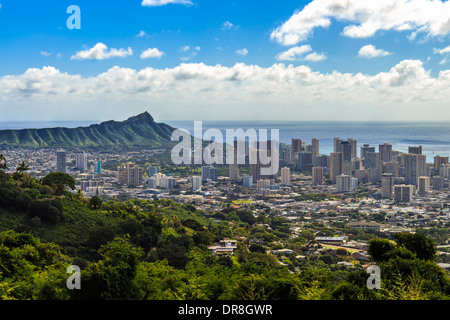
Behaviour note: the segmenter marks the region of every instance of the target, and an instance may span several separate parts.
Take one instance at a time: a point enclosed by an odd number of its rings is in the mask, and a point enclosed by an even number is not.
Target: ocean
[[[427,157],[427,162],[433,162],[434,155],[450,156],[450,123],[436,122],[431,123],[407,122],[358,122],[302,121],[202,121],[203,131],[212,128],[220,129],[225,137],[225,129],[241,129],[246,130],[252,128],[258,130],[267,128],[270,135],[270,129],[278,129],[280,141],[289,144],[292,138],[298,138],[310,145],[312,138],[317,138],[320,142],[319,151],[323,154],[328,154],[333,151],[333,138],[345,139],[352,138],[358,140],[358,156],[360,147],[364,144],[375,146],[378,152],[378,144],[388,143],[393,145],[393,149],[403,152],[407,152],[409,146],[422,146],[423,152]],[[0,122],[0,130],[7,129],[66,127],[72,128],[82,126],[86,126],[99,121],[64,121],[30,122],[17,121],[15,122]],[[194,121],[176,121],[168,120],[163,122],[175,127],[185,129],[193,135]]]

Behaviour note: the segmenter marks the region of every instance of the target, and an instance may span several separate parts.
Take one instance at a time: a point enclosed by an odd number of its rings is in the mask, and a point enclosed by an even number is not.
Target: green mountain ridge
[[[78,148],[95,147],[93,148],[124,146],[131,147],[160,147],[168,146],[171,142],[171,134],[176,129],[169,125],[155,122],[152,116],[147,111],[120,122],[112,120],[103,122],[99,124],[93,124],[87,127],[68,128],[62,127],[35,129],[7,130],[0,130],[0,148]]]

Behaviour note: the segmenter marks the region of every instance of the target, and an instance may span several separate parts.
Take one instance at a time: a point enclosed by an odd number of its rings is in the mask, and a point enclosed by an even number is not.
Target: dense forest
[[[318,254],[309,254],[311,249],[308,245],[316,236],[327,232],[321,225],[313,222],[305,226],[296,239],[290,239],[289,221],[267,212],[256,217],[249,211],[228,207],[219,212],[203,212],[188,204],[182,204],[169,200],[103,200],[97,197],[87,198],[75,190],[75,181],[68,174],[52,173],[40,180],[34,179],[23,171],[7,174],[0,170],[0,299],[32,299],[57,300],[80,299],[175,300],[184,299],[207,300],[329,300],[450,299],[450,277],[436,263],[436,249],[433,237],[439,237],[439,229],[434,233],[401,233],[390,239],[378,234],[352,230],[357,237],[370,239],[368,252],[372,260],[381,269],[381,288],[370,290],[367,286],[368,274],[360,262],[355,263],[348,252],[342,249],[327,249]],[[233,238],[240,237],[235,251],[231,256],[215,257],[207,247],[225,238]],[[67,269],[72,264],[81,268],[81,289],[68,290],[66,283],[69,276]],[[271,250],[291,248],[294,254],[273,254]],[[351,262],[353,267],[338,264],[339,260]]]

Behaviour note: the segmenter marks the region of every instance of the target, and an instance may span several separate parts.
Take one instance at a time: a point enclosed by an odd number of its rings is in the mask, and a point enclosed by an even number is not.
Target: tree
[[[250,244],[249,251],[255,253],[253,252],[265,253],[266,251],[264,247],[258,244],[252,244],[251,246]]]
[[[128,237],[116,238],[98,251],[102,258],[99,262],[90,265],[84,273],[82,290],[72,290],[73,297],[83,299],[120,299],[124,300],[133,299],[136,295],[135,291],[136,287],[134,281],[139,264],[139,260],[143,253],[141,248],[137,248],[130,243]]]
[[[342,248],[338,248],[337,250],[336,248],[336,254],[339,256],[346,256],[348,255],[348,251],[346,249]]]
[[[187,220],[182,221],[182,224],[187,227],[194,230],[195,231],[200,231],[204,230],[204,226],[195,220],[191,219],[187,219]]]
[[[95,210],[101,207],[102,203],[102,199],[101,198],[97,196],[92,196],[89,201],[89,205]]]
[[[46,175],[42,180],[42,184],[45,185],[52,187],[58,194],[62,194],[64,191],[66,186],[67,186],[73,190],[75,189],[75,180],[69,175],[65,173],[56,172]]]
[[[88,239],[86,244],[90,247],[96,249],[97,249],[101,246],[114,239],[116,233],[113,227],[112,227],[108,225],[104,225],[96,228],[89,233]]]
[[[239,218],[242,222],[246,222],[252,225],[255,223],[256,223],[256,219],[252,213],[248,211],[244,210],[240,210],[236,212]]]
[[[396,248],[396,245],[392,242],[388,240],[384,239],[381,239],[375,238],[369,241],[368,255],[369,254],[372,258],[373,260],[378,262],[387,261],[389,257],[388,258],[388,254]]]
[[[195,244],[198,245],[208,245],[212,244],[215,236],[208,231],[204,230],[205,231],[199,231],[194,233],[192,237]]]
[[[9,169],[6,162],[6,159],[3,154],[0,154],[0,169],[4,170],[8,170]]]
[[[26,163],[25,161],[22,161],[16,169],[16,170],[18,173],[22,173],[26,171],[30,170],[30,168]]]
[[[425,234],[421,232],[417,232],[415,233],[399,233],[394,236],[395,240],[398,245],[403,247],[407,249],[416,254],[419,259],[424,260],[433,260],[436,253],[436,248],[433,241],[425,236]]]
[[[65,282],[67,278],[66,269],[69,258],[61,253],[61,248],[53,243],[42,243],[39,239],[28,233],[18,233],[11,230],[0,232],[0,299],[5,300],[25,300],[30,299],[34,300],[67,299],[69,295],[65,289]]]
[[[39,217],[42,221],[50,223],[56,223],[64,219],[63,209],[59,201],[53,200],[36,200],[31,202],[31,207],[28,213],[30,217]]]

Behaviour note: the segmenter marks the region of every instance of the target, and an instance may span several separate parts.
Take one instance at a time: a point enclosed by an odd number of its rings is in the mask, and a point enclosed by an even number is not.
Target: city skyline
[[[213,3],[204,0],[168,1],[146,0],[111,4],[95,3],[80,0],[75,3],[29,3],[26,11],[21,4],[8,0],[0,0],[0,39],[2,46],[0,57],[0,106],[3,121],[119,119],[148,109],[156,119],[173,120],[193,119],[210,120],[328,120],[351,121],[380,120],[399,121],[450,121],[450,113],[447,109],[450,79],[448,67],[450,48],[448,41],[450,12],[450,2],[432,1],[383,1],[285,1],[281,3],[240,1]],[[71,4],[80,7],[81,29],[69,29],[66,24],[72,15],[66,11]]]

